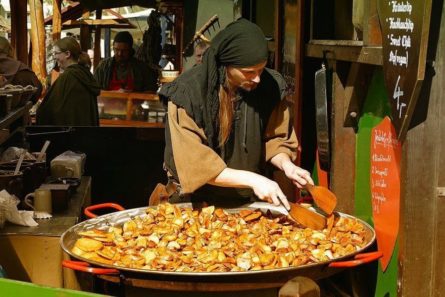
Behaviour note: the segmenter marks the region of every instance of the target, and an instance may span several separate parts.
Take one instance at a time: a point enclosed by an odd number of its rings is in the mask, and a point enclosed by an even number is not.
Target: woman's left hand
[[[297,166],[291,162],[286,162],[283,166],[283,170],[286,176],[299,188],[304,188],[306,184],[314,184],[309,172],[306,170]]]
[[[275,156],[271,159],[271,163],[275,165],[278,168],[282,170],[285,174],[293,183],[295,185],[299,188],[304,188],[307,183],[314,185],[314,183],[308,171],[295,165],[287,154],[281,153]]]

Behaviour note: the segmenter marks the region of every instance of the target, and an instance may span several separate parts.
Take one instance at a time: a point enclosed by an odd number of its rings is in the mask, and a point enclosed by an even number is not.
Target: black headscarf
[[[215,148],[218,146],[218,121],[219,99],[218,94],[220,85],[224,84],[225,76],[225,66],[242,67],[250,67],[266,61],[268,57],[267,42],[261,29],[256,25],[245,19],[240,19],[231,23],[224,29],[217,34],[212,40],[210,48],[205,52],[202,64],[190,70],[194,75],[192,80],[189,71],[184,73],[174,81],[163,86],[159,93],[162,96],[167,98],[185,109],[189,115],[193,117],[198,126],[202,127],[206,134],[210,147]]]

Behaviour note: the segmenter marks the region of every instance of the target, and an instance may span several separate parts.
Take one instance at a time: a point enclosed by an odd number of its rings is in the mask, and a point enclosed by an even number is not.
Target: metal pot
[[[174,272],[156,271],[112,266],[85,259],[74,254],[71,250],[79,237],[78,232],[93,229],[104,229],[114,225],[120,225],[136,216],[144,216],[147,207],[125,210],[117,204],[103,204],[90,207],[85,210],[86,216],[92,216],[91,210],[107,207],[111,207],[122,211],[107,214],[87,220],[72,227],[63,234],[60,242],[63,250],[71,256],[84,262],[66,260],[62,262],[65,267],[98,275],[107,280],[119,283],[123,281],[134,286],[157,289],[192,291],[233,291],[263,288],[274,288],[282,286],[286,281],[297,276],[304,276],[314,279],[325,278],[338,272],[347,267],[353,267],[376,260],[382,256],[381,252],[361,253],[372,245],[375,240],[375,232],[372,227],[360,219],[356,218],[366,229],[366,245],[355,253],[334,260],[300,266],[267,270],[239,272]],[[226,211],[237,211],[248,208],[255,209],[261,204],[264,210],[269,210],[276,214],[276,207],[266,203],[255,203],[241,208],[231,209]],[[190,203],[182,203],[179,207],[191,207]],[[340,217],[353,217],[346,214],[338,213]]]

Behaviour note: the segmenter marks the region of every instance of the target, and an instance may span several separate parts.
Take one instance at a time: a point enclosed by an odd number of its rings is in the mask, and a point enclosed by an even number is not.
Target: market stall
[[[230,18],[243,16],[258,24],[268,36],[269,64],[282,74],[287,84],[287,101],[292,107],[291,114],[301,146],[296,163],[311,171],[316,183],[334,192],[339,200],[332,218],[351,217],[367,230],[366,244],[345,256],[305,265],[284,267],[286,258],[277,261],[271,269],[237,271],[237,261],[211,264],[231,266],[235,271],[159,271],[150,266],[152,254],[146,253],[143,259],[135,255],[146,240],[150,248],[161,247],[162,238],[151,232],[176,211],[160,213],[158,224],[142,230],[124,224],[139,216],[144,220],[160,208],[148,205],[148,198],[158,184],[168,184],[164,168],[164,110],[158,107],[157,93],[101,92],[101,127],[26,127],[29,103],[8,111],[0,121],[2,150],[12,141],[38,152],[47,139],[52,143],[46,154],[48,162],[67,149],[87,154],[84,178],[69,211],[61,212],[36,228],[6,225],[0,232],[2,253],[0,263],[13,278],[32,282],[123,296],[147,294],[189,296],[227,296],[243,294],[278,296],[280,288],[297,276],[303,276],[311,281],[312,288],[321,288],[321,296],[440,296],[444,290],[444,234],[441,230],[444,190],[443,160],[444,122],[443,86],[444,82],[444,1],[287,1],[239,1],[230,8]],[[211,16],[219,1],[207,1],[193,4],[176,1],[167,1],[178,22],[169,39],[176,68],[182,71],[182,41],[193,39],[199,5],[207,5],[204,10]],[[139,233],[130,235],[130,246],[140,244],[128,266],[107,262],[106,252],[121,253],[110,248],[119,244],[108,238],[109,227],[124,229],[123,225],[152,239],[139,239]],[[13,45],[26,44],[26,29],[18,20],[26,18],[26,6],[19,1],[11,1],[13,10],[11,23]],[[127,209],[89,219],[82,216],[81,209],[89,203],[90,197],[93,204],[106,202],[119,203]],[[275,176],[287,197],[299,202],[314,203],[305,191],[300,191]],[[110,8],[115,1],[78,1],[89,10]],[[93,239],[97,250],[77,249],[76,243],[82,238]],[[51,280],[41,275],[42,262],[49,263],[56,274]],[[100,286],[82,286],[74,276],[92,278]],[[28,60],[27,49],[15,46],[17,55],[23,62]],[[334,267],[348,260],[363,267]],[[227,239],[222,243],[229,245],[243,237],[239,233],[237,238]],[[211,236],[206,227],[201,227],[202,237]],[[218,212],[222,217],[211,216],[210,223],[227,216]],[[38,258],[30,250],[30,246],[40,250]],[[274,235],[287,232],[289,223]],[[98,22],[92,20],[86,23],[92,26]],[[125,1],[140,4],[144,1]]]

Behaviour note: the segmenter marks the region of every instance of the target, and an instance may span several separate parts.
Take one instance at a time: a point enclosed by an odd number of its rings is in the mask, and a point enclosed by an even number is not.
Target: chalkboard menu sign
[[[416,103],[424,77],[431,10],[431,4],[432,0],[378,0],[378,13],[382,30],[383,62],[385,82],[392,111],[392,119],[399,140],[403,140],[406,134]]]

